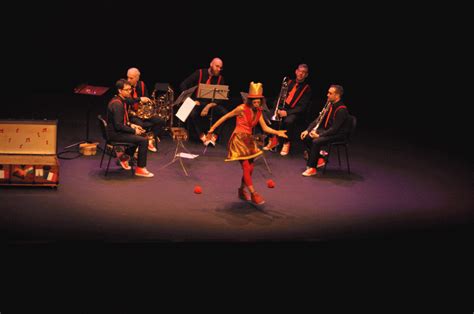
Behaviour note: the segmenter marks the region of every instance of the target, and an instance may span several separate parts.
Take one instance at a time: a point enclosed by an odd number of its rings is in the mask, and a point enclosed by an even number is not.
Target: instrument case
[[[57,120],[0,120],[0,185],[5,186],[46,186],[57,187],[59,183],[59,171],[60,167],[57,155]]]

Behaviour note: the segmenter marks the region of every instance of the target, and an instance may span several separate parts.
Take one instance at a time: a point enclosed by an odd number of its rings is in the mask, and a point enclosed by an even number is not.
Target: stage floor
[[[464,226],[470,219],[470,212],[473,207],[470,165],[462,159],[454,160],[447,168],[442,161],[444,157],[436,152],[423,151],[394,140],[383,144],[373,136],[359,132],[350,148],[351,174],[346,173],[344,156],[341,170],[338,166],[337,157],[334,153],[325,175],[302,177],[305,166],[300,144],[295,145],[287,158],[271,152],[265,153],[271,172],[266,167],[263,159],[257,159],[253,176],[255,187],[267,201],[262,207],[256,207],[239,199],[236,192],[242,178],[239,162],[224,162],[226,150],[223,144],[212,147],[203,155],[203,145],[186,141],[185,146],[199,158],[183,161],[191,176],[186,177],[178,161],[162,169],[173,157],[175,144],[168,136],[161,141],[158,153],[149,153],[148,169],[156,174],[154,178],[135,177],[112,162],[108,176],[104,177],[104,167],[99,169],[100,153],[93,156],[61,161],[60,184],[57,189],[41,187],[0,187],[2,206],[0,213],[2,240],[8,243],[53,243],[59,241],[88,241],[111,243],[212,242],[272,242],[277,241],[307,242],[359,238],[365,239],[403,236],[412,232],[419,234],[441,230],[449,230]],[[64,133],[58,138],[61,148],[75,140],[75,135]],[[276,185],[272,190],[266,186],[267,179],[272,179]],[[201,186],[203,194],[194,194],[195,185]],[[92,137],[97,136],[99,131],[93,128]]]

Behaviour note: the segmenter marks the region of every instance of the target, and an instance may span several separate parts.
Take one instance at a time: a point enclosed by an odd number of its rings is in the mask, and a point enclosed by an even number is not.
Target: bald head
[[[130,84],[134,87],[135,87],[140,78],[140,71],[136,68],[129,68],[127,72],[127,79]]]
[[[214,76],[219,76],[223,68],[223,61],[219,58],[215,57],[217,58],[212,59],[209,70],[210,74]]]
[[[221,64],[219,65],[223,66],[223,61],[219,58],[215,57],[217,58],[212,59],[211,64],[210,62],[211,67],[213,64]]]

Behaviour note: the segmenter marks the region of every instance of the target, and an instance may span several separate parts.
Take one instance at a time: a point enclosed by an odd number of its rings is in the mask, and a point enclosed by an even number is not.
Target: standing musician
[[[136,144],[138,147],[138,153],[137,166],[135,171],[135,175],[145,177],[153,177],[154,175],[146,169],[147,159],[147,139],[141,135],[145,133],[145,131],[141,126],[131,123],[129,119],[127,107],[128,107],[127,102],[131,98],[132,88],[129,82],[125,79],[121,79],[116,82],[117,93],[108,104],[107,111],[107,131],[111,140],[116,141]],[[134,147],[129,147],[122,156],[118,156],[117,162],[126,170],[130,170],[131,168],[129,164],[130,156],[133,156],[135,149]]]
[[[220,128],[208,139],[202,130],[202,118],[207,116],[212,108],[212,115],[218,118],[226,114],[228,111],[225,106],[223,100],[215,100],[211,103],[211,99],[204,99],[199,98],[195,99],[196,105],[191,112],[188,121],[188,128],[193,131],[189,134],[201,140],[206,147],[210,143],[215,146]],[[220,74],[223,68],[223,61],[219,58],[215,57],[211,62],[209,68],[205,69],[199,69],[195,71],[180,84],[181,92],[194,86],[198,86],[193,97],[199,96],[199,84],[225,85],[224,77]]]
[[[131,96],[134,100],[134,103],[129,107],[130,119],[131,122],[138,125],[145,129],[151,129],[151,132],[147,134],[148,136],[148,150],[154,152],[158,151],[155,145],[155,136],[157,141],[159,141],[159,136],[163,136],[163,131],[166,121],[156,115],[152,115],[151,117],[141,115],[139,108],[145,103],[151,104],[152,101],[149,97],[147,88],[145,83],[140,80],[140,71],[136,68],[130,68],[127,72],[127,79],[132,87],[132,92]]]
[[[326,162],[320,154],[321,147],[326,145],[332,142],[344,139],[347,135],[351,128],[348,111],[342,100],[342,96],[344,92],[343,87],[339,85],[331,85],[328,91],[326,105],[323,109],[318,117],[308,126],[306,130],[302,132],[300,136],[302,140],[305,140],[306,151],[308,155],[307,165],[306,170],[301,174],[304,176],[312,176],[317,174],[316,168],[323,167]]]
[[[282,104],[275,103],[275,113],[272,120],[280,120],[282,129],[288,130],[288,138],[283,140],[283,145],[280,154],[284,156],[288,155],[290,148],[290,140],[294,138],[295,126],[299,119],[301,119],[306,112],[306,109],[311,100],[311,88],[305,81],[309,74],[309,69],[307,64],[300,64],[295,71],[295,79],[287,81],[287,88],[288,92],[286,99],[282,99]],[[264,150],[271,150],[278,145],[278,138],[275,136],[269,139],[268,145],[264,147]],[[282,107],[278,109],[277,105],[282,105]]]

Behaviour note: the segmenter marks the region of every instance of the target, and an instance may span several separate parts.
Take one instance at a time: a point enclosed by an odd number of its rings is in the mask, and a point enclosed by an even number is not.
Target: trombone
[[[282,83],[279,96],[276,104],[274,114],[271,118],[272,121],[280,121],[282,120],[277,111],[283,109],[288,93],[288,83],[287,77],[284,77]]]

